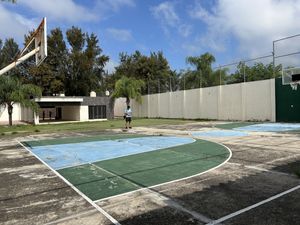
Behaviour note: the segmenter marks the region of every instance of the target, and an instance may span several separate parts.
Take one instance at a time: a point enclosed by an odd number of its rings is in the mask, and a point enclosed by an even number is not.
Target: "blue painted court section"
[[[192,136],[197,137],[238,137],[245,136],[249,135],[245,132],[238,131],[226,130],[214,130],[210,131],[206,131],[200,132],[202,131],[196,132],[191,132]]]
[[[54,169],[58,169],[99,161],[125,156],[146,152],[187,144],[194,142],[195,140],[191,138],[175,137],[141,137],[139,138],[133,138],[113,140],[98,141],[78,143],[66,144],[53,145],[41,146],[32,147],[32,152],[38,156]]]
[[[266,123],[264,124],[256,124],[242,127],[236,128],[234,128],[234,130],[241,131],[248,131],[265,132],[276,132],[287,131],[296,130],[300,130],[300,124],[298,123]]]

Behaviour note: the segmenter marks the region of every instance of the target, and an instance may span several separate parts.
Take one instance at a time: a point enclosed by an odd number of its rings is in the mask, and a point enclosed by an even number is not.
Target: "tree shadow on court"
[[[280,165],[276,165],[269,171],[252,170],[241,165],[230,168],[230,165],[219,168],[217,172],[208,173],[197,177],[188,179],[184,182],[180,182],[172,187],[160,188],[163,193],[158,190],[153,190],[178,203],[187,209],[198,213],[214,220],[222,217],[257,203],[290,189],[300,184],[300,179],[295,175],[295,171],[300,171],[300,159],[290,162],[284,162]],[[300,220],[300,189],[295,191],[267,203],[222,223],[223,224],[265,224],[280,225],[297,224]],[[198,221],[189,214],[188,219],[178,216],[179,212],[176,208],[163,207],[149,212],[120,221],[121,224],[140,224],[204,224]],[[130,207],[130,201],[127,206]]]

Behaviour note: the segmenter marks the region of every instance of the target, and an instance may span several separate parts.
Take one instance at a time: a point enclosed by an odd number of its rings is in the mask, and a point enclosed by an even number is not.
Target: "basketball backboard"
[[[283,69],[282,72],[282,84],[285,85],[289,85],[291,86],[293,90],[297,90],[297,85],[299,85],[300,83],[300,68],[298,67],[293,67],[295,68],[291,68]]]
[[[1,75],[7,72],[19,64],[23,62],[33,55],[35,55],[36,65],[39,66],[47,56],[47,29],[46,18],[43,18],[42,22],[40,24],[36,30],[33,33],[30,38],[28,43],[25,47],[20,53],[14,62],[13,62],[7,66],[0,70],[0,75]],[[32,51],[32,44],[34,41],[34,47]]]
[[[38,48],[39,46],[39,51],[37,52],[35,56],[36,58],[36,65],[39,66],[47,56],[47,29],[46,18],[43,18],[42,22],[41,23],[36,31],[36,34],[34,38],[35,40],[35,48]]]

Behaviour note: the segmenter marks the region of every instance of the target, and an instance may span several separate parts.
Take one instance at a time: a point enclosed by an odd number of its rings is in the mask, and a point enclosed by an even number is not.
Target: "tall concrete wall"
[[[21,108],[20,104],[14,104],[13,106],[12,121],[21,121]],[[0,108],[0,122],[7,122],[9,119],[8,113],[7,106],[5,107],[1,105]]]
[[[148,95],[142,97],[142,105],[132,100],[131,104],[133,112],[133,116],[138,117],[161,118],[211,119],[224,120],[254,120],[263,121],[267,120],[271,121],[275,121],[275,80],[274,79],[259,81],[220,86],[197,89],[182,91],[164,93],[160,94]],[[126,105],[124,99],[118,99],[115,103],[115,110],[114,112],[116,116],[122,116]]]

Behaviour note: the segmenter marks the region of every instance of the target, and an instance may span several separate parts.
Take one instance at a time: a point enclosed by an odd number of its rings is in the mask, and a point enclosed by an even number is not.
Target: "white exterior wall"
[[[245,120],[262,120],[260,121],[268,120],[275,121],[275,79],[270,79],[272,80],[266,80],[258,82],[247,82],[245,86],[246,95],[245,102],[246,109],[245,112]],[[270,109],[274,108],[274,110]]]
[[[126,107],[126,98],[119,98],[115,100],[114,107],[114,116],[117,117],[122,117],[124,115],[124,111]]]
[[[133,116],[138,117],[149,117],[153,118],[157,117],[166,118],[209,119],[226,120],[255,120],[262,121],[269,120],[275,122],[275,79],[268,80],[258,81],[243,83],[197,89],[173,92],[151,95],[142,96],[143,101],[142,104],[136,103],[133,99],[131,104],[133,109]],[[115,114],[121,106],[118,104],[123,101],[116,101]],[[123,116],[124,106],[122,106],[122,114]]]
[[[182,118],[195,119],[199,118],[200,99],[200,90],[198,89],[194,89],[186,91],[185,92],[185,100],[184,113],[184,117]]]
[[[243,120],[243,100],[242,93],[243,83],[237,83],[239,84],[235,84],[223,86],[220,87],[220,104],[219,106],[221,110],[220,109],[219,118],[221,120]]]
[[[183,118],[184,114],[184,91],[179,91],[177,92],[170,92],[170,104],[169,108],[170,108],[169,118]]]
[[[158,101],[159,97],[158,99],[159,94],[154,94],[149,96],[149,116],[150,118],[154,118],[159,117],[159,110],[160,106]],[[152,106],[157,106],[155,107],[150,107]]]
[[[202,88],[200,95],[200,107],[199,118],[208,119],[217,119],[218,117],[218,87],[211,87],[209,88]]]
[[[20,104],[15,104],[13,105],[13,109],[12,120],[15,121],[21,121],[21,108]],[[7,106],[6,107],[2,106],[0,106],[0,122],[8,122],[9,120]]]
[[[88,109],[89,110],[88,106],[80,106],[79,113],[79,121],[88,121],[89,119],[89,113]]]
[[[159,113],[158,117],[165,118],[169,118],[170,113],[170,109],[169,105],[170,103],[169,101],[170,97],[170,93],[163,93],[158,95],[160,96],[159,99]]]

